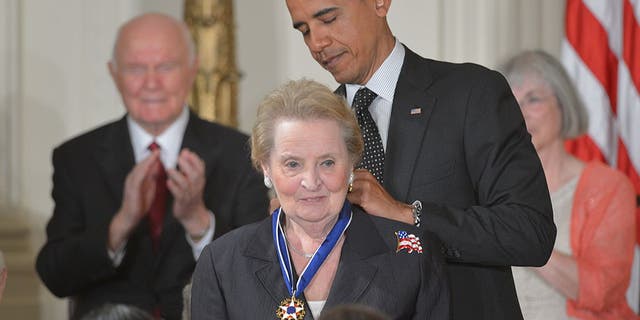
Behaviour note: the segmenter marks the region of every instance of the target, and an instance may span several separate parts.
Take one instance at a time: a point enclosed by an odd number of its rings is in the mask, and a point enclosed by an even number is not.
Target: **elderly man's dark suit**
[[[449,320],[449,293],[442,267],[444,262],[436,243],[413,226],[369,215],[354,207],[352,221],[345,233],[346,237],[342,249],[339,265],[323,311],[342,304],[359,304],[371,306],[397,319],[434,320]],[[192,320],[211,319],[231,320],[238,319],[275,319],[277,308],[282,300],[290,296],[284,282],[273,241],[271,219],[237,229],[208,246],[203,253],[196,267],[192,290]],[[409,252],[405,249],[397,251],[397,239],[394,232],[402,230],[417,235],[422,241],[423,253]],[[315,319],[307,306],[305,320]]]
[[[447,263],[452,296],[451,302],[453,319],[506,319],[510,320],[522,318],[517,299],[510,269],[512,265],[540,266],[546,263],[553,247],[556,233],[548,191],[539,159],[531,143],[518,105],[507,83],[500,74],[472,64],[455,64],[425,59],[407,49],[395,93],[389,127],[385,159],[384,188],[397,200],[407,203],[419,200],[423,203],[422,227],[440,237]],[[337,92],[345,92],[342,85]]]
[[[107,302],[132,304],[150,310],[159,305],[165,319],[179,319],[182,311],[182,289],[189,280],[195,266],[192,248],[186,241],[184,228],[171,214],[171,198],[168,203],[158,253],[153,253],[147,219],[143,219],[128,240],[124,258],[120,266],[114,267],[107,253],[108,226],[121,204],[125,178],[135,164],[126,119],[122,118],[64,143],[53,151],[53,198],[55,202],[54,213],[47,227],[48,238],[37,259],[37,271],[47,287],[58,297],[74,297],[76,315],[81,315],[97,305]],[[251,166],[248,154],[247,137],[237,131],[205,121],[191,113],[181,146],[198,154],[206,164],[205,206],[213,212],[216,220],[215,237],[241,225],[261,220],[268,214],[268,201],[261,177]]]

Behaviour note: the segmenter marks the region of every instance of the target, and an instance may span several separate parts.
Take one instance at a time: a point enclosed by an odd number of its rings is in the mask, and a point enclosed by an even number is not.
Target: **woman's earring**
[[[351,172],[348,180],[349,184],[348,185],[348,191],[349,193],[352,192],[353,188],[354,174],[355,173]]]
[[[265,174],[264,179],[264,183],[265,187],[268,187],[266,188],[271,189],[273,186],[271,179],[267,176]]]

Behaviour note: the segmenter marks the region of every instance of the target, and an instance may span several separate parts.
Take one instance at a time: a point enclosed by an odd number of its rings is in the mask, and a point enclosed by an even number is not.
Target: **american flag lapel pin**
[[[406,250],[407,253],[411,253],[415,252],[421,254],[423,250],[420,239],[413,234],[409,234],[405,231],[396,231],[395,234],[397,238],[397,245],[396,252],[400,252],[402,250]]]
[[[412,107],[410,111],[410,115],[420,115],[422,111],[422,108],[420,107]]]

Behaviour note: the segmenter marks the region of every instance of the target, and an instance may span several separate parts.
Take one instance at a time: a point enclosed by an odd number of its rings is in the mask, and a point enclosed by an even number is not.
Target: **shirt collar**
[[[394,98],[395,90],[405,56],[405,48],[396,37],[394,48],[382,64],[375,72],[365,86],[382,98],[392,103]],[[358,89],[362,88],[362,85],[356,84],[345,84],[347,101],[352,101]]]
[[[159,135],[155,137],[150,134],[139,124],[128,115],[126,118],[135,159],[136,163],[140,162],[150,154],[148,147],[154,140],[160,147],[160,157],[162,162],[166,168],[176,168],[177,160],[188,121],[189,117],[188,107],[184,106],[183,110],[177,119],[163,132]]]

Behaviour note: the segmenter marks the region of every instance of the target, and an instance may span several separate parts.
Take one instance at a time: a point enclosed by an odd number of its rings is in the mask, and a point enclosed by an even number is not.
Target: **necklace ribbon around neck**
[[[320,246],[314,253],[307,265],[302,272],[294,286],[294,281],[293,266],[289,254],[283,228],[280,222],[281,218],[285,214],[281,208],[272,214],[272,230],[276,252],[284,280],[292,300],[299,300],[295,298],[300,296],[312,279],[322,264],[326,259],[348,227],[352,218],[352,213],[350,203],[346,200],[342,208],[337,221]]]

